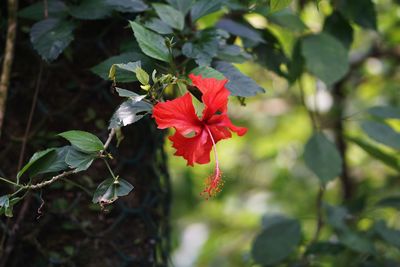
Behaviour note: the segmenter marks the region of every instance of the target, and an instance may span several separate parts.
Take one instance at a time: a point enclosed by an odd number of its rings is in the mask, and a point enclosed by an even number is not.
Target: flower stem
[[[118,179],[113,172],[108,162],[106,161],[108,160],[103,159],[107,167],[107,168],[114,179],[115,180],[117,180]]]

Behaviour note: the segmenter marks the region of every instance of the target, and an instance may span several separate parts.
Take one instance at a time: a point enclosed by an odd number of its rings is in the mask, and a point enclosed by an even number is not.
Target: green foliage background
[[[103,137],[111,128],[121,142],[119,128],[141,121],[126,130],[147,129],[154,140],[154,150],[148,158],[154,161],[135,160],[148,167],[147,174],[153,179],[146,184],[138,174],[145,172],[140,163],[131,182],[120,178],[112,169],[120,163],[96,135],[80,131],[70,131],[59,134],[73,145],[53,148],[36,153],[17,175],[16,180],[0,179],[19,189],[0,197],[0,213],[10,217],[23,191],[41,188],[31,181],[38,178],[45,182],[53,173],[86,171],[92,163],[95,170],[101,170],[94,159],[103,159],[112,177],[94,183],[89,175],[86,192],[91,195],[94,190],[93,203],[110,204],[133,190],[131,215],[146,209],[149,184],[156,184],[155,199],[160,191],[162,196],[145,216],[153,216],[156,224],[151,235],[144,232],[136,237],[140,248],[150,238],[158,238],[155,246],[136,250],[133,256],[151,254],[144,262],[165,262],[168,257],[169,178],[162,149],[157,146],[162,143],[163,133],[155,129],[148,116],[154,104],[163,99],[173,99],[186,90],[199,98],[198,92],[187,83],[187,74],[191,72],[217,78],[225,77],[230,80],[227,86],[232,95],[230,99],[230,116],[236,125],[245,126],[250,130],[245,136],[225,140],[217,144],[225,185],[223,191],[214,198],[207,200],[200,196],[205,178],[213,171],[213,164],[187,168],[182,158],[171,156],[175,152],[167,140],[164,146],[168,153],[174,194],[171,206],[173,239],[172,261],[177,267],[202,266],[354,266],[367,267],[400,265],[399,181],[400,161],[400,95],[399,91],[400,33],[400,7],[397,0],[322,0],[198,1],[184,0],[150,1],[134,0],[73,0],[64,2],[49,1],[47,18],[42,17],[43,2],[26,7],[19,12],[29,49],[36,51],[48,66],[76,64],[83,73],[81,81],[97,83],[105,99],[117,96],[126,97],[119,106],[110,100],[107,108],[115,110],[108,125],[103,119],[96,126]],[[101,53],[109,56],[86,62],[74,54],[74,49],[86,47],[73,38],[83,35],[92,22],[103,23],[104,31],[88,39],[96,41],[111,33],[99,46]],[[74,262],[74,252],[68,253],[64,245],[65,258],[43,253],[42,262],[58,259]],[[113,216],[124,210],[124,202],[117,200]],[[89,121],[96,119],[96,111],[88,109]],[[70,83],[70,87],[80,90],[81,85]],[[135,261],[126,256],[122,264]],[[147,220],[137,223],[147,228]],[[157,250],[158,245],[163,247],[160,257]],[[6,230],[12,220],[2,224]],[[107,91],[110,84],[115,94]],[[20,184],[20,177],[28,184]],[[90,207],[98,212],[98,205]],[[92,220],[101,213],[93,213]]]
[[[312,240],[316,225],[316,200],[320,184],[318,179],[305,165],[303,159],[304,145],[312,133],[312,127],[306,110],[301,105],[298,83],[291,86],[286,80],[273,73],[251,63],[236,65],[263,87],[269,89],[266,93],[247,100],[247,107],[240,107],[237,101],[231,99],[231,114],[235,122],[250,129],[244,137],[237,137],[217,144],[226,183],[221,195],[206,202],[198,194],[204,179],[212,170],[212,166],[188,168],[180,157],[169,158],[174,185],[173,217],[175,244],[181,250],[183,232],[193,225],[202,224],[208,229],[208,234],[199,230],[198,234],[206,236],[206,240],[199,250],[193,266],[251,266],[250,252],[253,241],[262,228],[262,217],[266,220],[272,215],[281,214],[298,219],[301,224],[303,242],[308,243]],[[361,122],[370,116],[366,110],[372,106],[389,104],[398,107],[400,98],[398,57],[370,56],[352,72],[353,76],[345,86],[347,97],[343,120],[346,126],[345,134],[365,141],[394,156],[398,164],[400,159],[398,151],[378,144],[370,139],[361,129]],[[349,142],[347,157],[351,176],[357,183],[357,192],[349,206],[356,212],[353,227],[368,237],[375,220],[384,219],[390,227],[400,229],[398,206],[388,207],[377,205],[382,198],[399,195],[399,172],[374,158],[355,143]],[[349,55],[356,56],[365,53],[377,39],[384,48],[397,47],[400,40],[399,16],[400,8],[390,1],[377,1],[379,37],[375,31],[366,31],[358,26],[354,26],[354,40]],[[368,253],[355,254],[349,248],[339,253],[326,252],[313,260],[312,266],[399,266],[400,254],[398,248],[377,243],[380,255],[395,261],[375,263],[369,261]],[[320,1],[318,6],[309,2],[300,15],[306,27],[316,31],[322,27],[325,16],[331,11],[327,1]],[[287,54],[291,53],[296,36],[290,29],[268,23],[268,27],[277,35]],[[343,205],[340,180],[336,179],[327,185],[324,202],[334,205]],[[302,85],[311,104],[318,83],[312,75],[304,74]],[[332,240],[332,229],[328,222],[321,232],[321,240]],[[324,125],[328,127],[333,124],[328,112],[320,112]],[[256,15],[250,15],[246,18],[255,25],[267,23]],[[222,14],[213,14],[200,22],[207,26]],[[293,260],[304,252],[304,247],[300,247],[287,258]],[[388,123],[398,131],[400,124],[397,119],[389,119]],[[300,262],[291,264],[281,266],[302,266]],[[391,238],[396,239],[400,237],[397,231]],[[167,142],[171,155],[174,151]],[[328,128],[328,136],[332,133]]]

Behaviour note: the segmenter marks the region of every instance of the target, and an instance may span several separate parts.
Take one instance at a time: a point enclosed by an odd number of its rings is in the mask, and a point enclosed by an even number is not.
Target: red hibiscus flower
[[[170,127],[175,127],[176,133],[168,138],[173,142],[173,146],[176,150],[175,155],[181,156],[187,160],[187,165],[193,166],[194,163],[205,164],[210,162],[210,154],[212,148],[214,151],[216,164],[214,173],[206,179],[206,187],[203,192],[210,197],[214,195],[220,191],[222,186],[221,173],[219,166],[216,144],[220,140],[232,137],[231,131],[235,132],[240,136],[244,135],[248,129],[233,125],[227,114],[227,108],[229,92],[225,87],[227,80],[218,80],[214,78],[202,78],[202,75],[197,76],[190,73],[189,77],[194,85],[202,92],[202,101],[205,106],[200,119],[196,114],[191,95],[188,93],[171,101],[157,103],[154,108],[153,114],[159,129],[164,129]]]

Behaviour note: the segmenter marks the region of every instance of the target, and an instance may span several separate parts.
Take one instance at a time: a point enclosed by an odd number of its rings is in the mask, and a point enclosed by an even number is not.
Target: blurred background
[[[221,193],[208,201],[200,196],[205,178],[213,171],[213,165],[188,167],[183,159],[171,155],[175,152],[168,141],[166,145],[173,184],[173,203],[172,216],[174,250],[173,261],[176,267],[197,266],[249,266],[251,259],[250,250],[255,237],[261,231],[263,217],[282,214],[300,220],[305,240],[311,240],[315,230],[316,214],[316,199],[319,188],[319,180],[305,165],[303,159],[304,145],[312,133],[312,126],[307,111],[302,107],[298,82],[292,85],[274,73],[252,63],[235,65],[266,89],[266,93],[246,99],[246,106],[241,106],[235,98],[230,99],[230,114],[235,124],[249,128],[246,136],[221,141],[217,145],[225,185]],[[347,135],[368,139],[360,128],[361,121],[367,117],[367,109],[373,106],[387,105],[400,106],[400,67],[399,63],[400,47],[400,7],[387,0],[376,0],[378,15],[378,32],[365,30],[355,26],[354,38],[349,57],[354,60],[363,56],[376,41],[385,47],[394,47],[398,57],[369,57],[353,71],[346,87],[347,98],[343,112]],[[357,198],[364,196],[369,214],[358,223],[366,230],[372,223],[371,218],[386,218],[391,226],[400,227],[398,210],[391,208],[382,210],[374,208],[374,204],[381,198],[398,193],[400,183],[398,171],[373,158],[358,146],[350,143],[348,147],[347,158],[351,175],[357,182]],[[319,113],[327,135],[333,137],[331,112],[334,101],[331,91],[313,76],[304,74],[301,85],[306,93],[305,98],[307,107]],[[319,1],[319,8],[313,2],[306,5],[301,14],[301,19],[313,31],[317,32],[321,30],[325,16],[331,12],[328,1]],[[295,39],[292,30],[268,23],[268,28],[279,38],[287,54],[291,53]],[[323,200],[333,205],[342,203],[341,182],[337,179],[329,183]],[[246,18],[255,27],[266,25],[267,21],[260,16],[250,15]],[[331,258],[318,263],[322,266],[357,266],[349,263],[339,263]],[[201,23],[208,25],[222,16],[223,12],[202,19]],[[399,120],[389,120],[394,129],[400,130]],[[394,249],[394,258],[400,259],[400,252]],[[330,237],[330,232],[326,231],[323,237]],[[392,149],[379,146],[387,151]]]
[[[150,116],[123,129],[124,140],[118,148],[114,141],[109,149],[115,158],[109,164],[122,177],[134,185],[134,192],[103,209],[92,203],[93,193],[100,182],[109,177],[104,165],[97,160],[88,171],[22,196],[27,198],[15,205],[13,218],[0,218],[0,267],[33,266],[119,266],[234,267],[251,266],[304,267],[400,267],[400,154],[400,0],[282,0],[283,8],[273,11],[267,9],[277,0],[225,0],[215,9],[207,9],[193,25],[186,26],[176,39],[179,57],[188,66],[179,75],[185,75],[197,65],[196,58],[180,54],[188,36],[214,26],[224,17],[234,22],[233,32],[225,33],[241,52],[236,57],[215,55],[208,60],[246,61],[234,65],[266,90],[249,98],[230,97],[229,115],[235,125],[249,128],[246,135],[220,141],[217,147],[224,183],[223,190],[216,196],[207,200],[201,195],[205,180],[214,170],[213,157],[210,164],[189,167],[181,157],[176,157],[170,141],[162,139],[175,131],[159,132]],[[149,73],[156,68],[166,71],[165,62],[156,61],[140,49],[126,20],[136,20],[155,31],[166,29],[144,24],[158,16],[150,4],[157,2],[176,7],[180,3],[215,3],[210,1],[80,0],[48,1],[48,10],[44,8],[46,1],[20,0],[15,58],[11,75],[4,128],[0,141],[0,177],[14,177],[22,165],[37,151],[67,144],[56,133],[73,129],[91,132],[103,141],[107,139],[109,119],[122,100],[115,91],[108,77],[110,65],[141,60],[143,68]],[[305,146],[316,131],[312,119],[316,120],[318,128],[345,158],[345,171],[322,187],[321,179],[305,163]],[[349,69],[328,87],[317,71],[332,63],[335,72],[341,74],[334,56],[323,57],[327,54],[337,55],[330,45],[316,46],[310,58],[325,63],[318,66],[296,62],[304,59],[296,44],[310,36],[320,36],[320,32],[332,35],[330,44],[343,44],[342,50],[349,51]],[[118,86],[144,94],[134,76],[129,72],[119,77]],[[48,19],[56,23],[56,29],[47,31],[42,39],[31,38],[34,27]],[[0,1],[0,41],[5,44],[8,13],[5,1]],[[238,25],[257,33],[268,42],[252,43]],[[366,131],[363,123],[372,121],[387,126]],[[10,194],[15,188],[1,183],[0,195]],[[295,62],[302,68],[295,77],[291,77]],[[159,34],[166,38],[174,34],[168,32]],[[26,127],[31,113],[32,127]],[[314,161],[324,155],[313,154]],[[32,182],[24,176],[22,183]],[[378,105],[383,109],[370,110]]]

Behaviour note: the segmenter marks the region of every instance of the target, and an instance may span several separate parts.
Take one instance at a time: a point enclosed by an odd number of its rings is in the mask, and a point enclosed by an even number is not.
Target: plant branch
[[[40,183],[28,185],[25,185],[24,188],[31,190],[35,190],[40,189],[53,183],[57,181],[62,178],[66,177],[74,173],[74,170],[70,170],[62,173],[58,175],[53,177],[50,179]]]
[[[22,145],[19,156],[19,159],[17,168],[17,172],[21,169],[24,159],[26,147],[33,119],[33,117],[38,97],[43,71],[43,61],[41,61],[40,64],[38,78],[36,85],[34,94],[31,105],[30,112],[28,117],[28,121],[25,130]],[[19,184],[19,179],[17,176],[17,184]]]
[[[325,188],[324,186],[320,186],[319,191],[317,197],[316,204],[316,208],[317,218],[316,227],[313,238],[311,242],[312,243],[314,243],[318,241],[320,233],[324,223],[323,221],[323,217],[322,204]]]
[[[17,18],[18,0],[8,0],[8,26],[7,30],[6,43],[4,53],[4,58],[2,71],[0,81],[0,138],[1,136],[2,128],[5,116],[6,102],[7,101],[8,89],[10,81],[10,76],[14,57],[15,43],[17,27]]]
[[[105,143],[104,146],[104,150],[106,150],[109,146],[116,132],[114,128],[110,131],[108,138]]]

